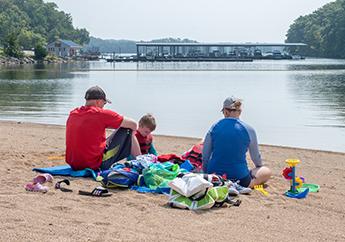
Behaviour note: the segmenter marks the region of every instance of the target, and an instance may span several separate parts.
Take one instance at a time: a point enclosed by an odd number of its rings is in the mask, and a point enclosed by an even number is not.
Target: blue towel
[[[74,170],[68,165],[62,165],[58,166],[43,168],[34,168],[33,171],[35,171],[43,173],[48,173],[52,175],[70,176],[75,177],[92,177],[96,180],[97,175],[95,171],[89,168],[87,168],[83,170]]]
[[[133,186],[129,189],[134,190],[140,193],[152,193],[165,194],[169,194],[170,192],[170,188],[163,188],[151,189],[147,187],[141,186]]]

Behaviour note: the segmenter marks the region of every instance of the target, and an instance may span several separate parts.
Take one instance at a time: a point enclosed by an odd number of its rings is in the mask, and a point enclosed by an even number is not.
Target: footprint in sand
[[[17,205],[16,204],[4,201],[2,201],[1,200],[0,207],[5,208],[11,209],[16,208],[17,208]]]
[[[54,207],[50,207],[50,209],[58,211],[67,211],[71,210],[71,208],[64,206],[52,206]]]
[[[130,207],[134,208],[140,211],[145,211],[147,210],[147,206],[143,205],[138,205],[137,203],[127,202],[126,205]]]
[[[104,226],[111,225],[111,223],[107,222],[95,222],[92,224],[97,225]]]

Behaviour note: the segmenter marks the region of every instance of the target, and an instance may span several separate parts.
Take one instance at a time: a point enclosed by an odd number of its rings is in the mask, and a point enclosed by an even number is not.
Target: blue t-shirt
[[[213,125],[205,137],[203,153],[203,168],[206,173],[215,173],[221,175],[226,174],[228,179],[241,179],[249,175],[249,171],[246,159],[246,152],[249,150],[252,159],[257,168],[262,165],[261,157],[258,148],[257,138],[254,129],[237,118],[224,118]]]

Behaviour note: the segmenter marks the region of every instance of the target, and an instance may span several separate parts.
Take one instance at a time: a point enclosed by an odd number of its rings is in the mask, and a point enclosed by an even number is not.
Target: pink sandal
[[[28,191],[36,192],[40,192],[44,193],[48,192],[48,187],[44,186],[39,183],[33,184],[35,183],[29,183],[25,185],[25,189]]]
[[[47,173],[43,173],[45,174],[40,174],[36,176],[33,180],[34,185],[35,184],[38,183],[42,184],[46,182],[52,182],[53,180],[53,179],[52,175],[51,175]]]

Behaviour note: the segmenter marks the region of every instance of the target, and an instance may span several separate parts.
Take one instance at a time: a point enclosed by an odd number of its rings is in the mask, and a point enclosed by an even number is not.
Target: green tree
[[[25,29],[22,29],[19,34],[18,36],[18,40],[21,46],[25,49],[30,49],[34,46],[41,45],[45,45],[46,43],[46,42],[45,38],[41,36],[41,35]]]
[[[5,38],[4,45],[4,51],[5,55],[12,57],[19,58],[23,57],[23,52],[22,52],[17,38],[17,34],[13,33],[11,33]]]
[[[339,0],[326,4],[321,8],[308,15],[299,17],[291,24],[286,36],[287,36],[286,42],[302,42],[308,44],[308,46],[305,50],[305,54],[310,56],[340,58],[345,58],[345,0]]]
[[[42,60],[46,57],[48,53],[45,47],[39,44],[37,45],[36,46],[34,51],[35,59],[38,60]]]
[[[69,14],[59,10],[55,3],[46,3],[42,0],[0,0],[0,46],[5,41],[4,37],[9,35],[10,33],[17,32],[19,44],[26,49],[34,48],[38,44],[47,43],[59,38],[72,40],[82,45],[89,42],[89,32],[85,29],[74,28],[72,22],[72,16]]]

